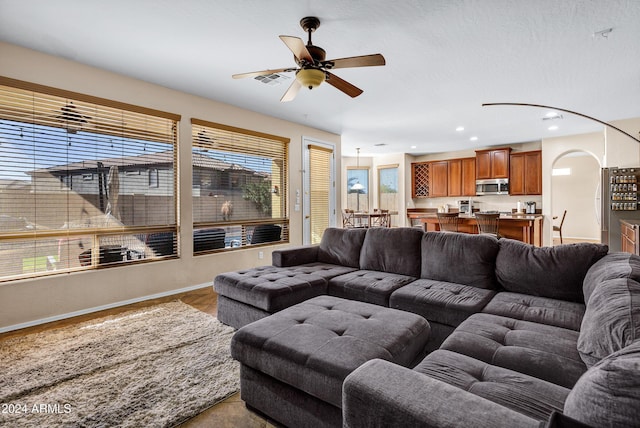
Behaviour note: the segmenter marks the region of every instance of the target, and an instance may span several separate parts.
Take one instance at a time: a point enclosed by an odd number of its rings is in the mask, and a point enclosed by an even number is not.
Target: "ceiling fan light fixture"
[[[325,75],[324,71],[318,69],[312,68],[306,69],[300,69],[296,74],[296,78],[301,85],[310,89],[317,87],[325,80]]]

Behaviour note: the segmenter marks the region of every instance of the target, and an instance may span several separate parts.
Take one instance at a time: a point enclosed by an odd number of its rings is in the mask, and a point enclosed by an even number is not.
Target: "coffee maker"
[[[526,202],[525,203],[525,213],[528,214],[536,214],[536,202],[534,201],[528,201]]]
[[[458,205],[459,213],[470,214],[472,213],[472,200],[468,199],[464,199],[466,200],[460,200],[458,201]]]

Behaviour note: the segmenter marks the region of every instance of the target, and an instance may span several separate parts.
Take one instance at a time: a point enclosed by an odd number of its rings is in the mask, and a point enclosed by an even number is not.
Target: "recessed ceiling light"
[[[458,132],[464,131],[465,128],[462,126],[458,126],[455,130]]]
[[[472,136],[471,138],[470,136],[470,141],[477,141],[478,139],[478,137],[476,136]]]
[[[413,146],[412,144],[411,149],[415,149],[418,147],[414,145]]]
[[[562,119],[563,117],[562,115],[554,111],[550,111],[549,113],[548,111],[542,119],[545,120],[551,120]]]
[[[553,131],[557,130],[559,127],[555,125],[551,125],[553,126],[549,126],[548,129],[548,130]]]

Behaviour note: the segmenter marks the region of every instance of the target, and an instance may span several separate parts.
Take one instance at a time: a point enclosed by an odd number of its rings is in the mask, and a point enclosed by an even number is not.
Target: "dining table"
[[[383,225],[387,227],[391,227],[391,213],[387,213],[375,212],[371,213],[367,212],[354,212],[354,222],[356,223],[356,227],[374,227],[379,225]],[[384,217],[389,217],[385,223],[384,221]]]

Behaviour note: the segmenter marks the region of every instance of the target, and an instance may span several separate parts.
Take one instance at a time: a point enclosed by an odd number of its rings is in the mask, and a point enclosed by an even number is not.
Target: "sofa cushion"
[[[424,232],[415,228],[402,227],[398,228],[368,228],[360,254],[360,269],[393,273],[418,278],[420,274],[421,252],[421,242]]]
[[[620,278],[630,278],[640,282],[640,257],[629,253],[618,252],[608,254],[593,265],[588,271],[585,277],[583,285],[584,301],[588,302],[593,291],[597,285],[609,279]]]
[[[413,369],[418,372],[447,383],[482,397],[528,416],[542,421],[546,420],[554,410],[561,411],[565,400],[570,391],[569,389],[519,372],[488,364],[479,360],[460,354],[445,350],[435,350]]]
[[[590,296],[582,323],[578,344],[578,350],[584,362],[590,367],[610,354],[620,350],[640,338],[640,283],[630,278],[612,278],[604,281],[596,286]]]
[[[330,278],[327,290],[329,295],[354,300],[371,303],[383,306],[389,306],[389,300],[390,296],[394,291],[415,280],[417,278],[408,276],[385,272],[361,270],[357,270],[337,277]]]
[[[422,251],[421,278],[450,282],[488,289],[497,289],[497,284],[495,274],[495,262],[500,248],[497,239],[493,236],[461,233],[426,232],[422,240]]]
[[[511,318],[556,326],[573,330],[579,331],[585,310],[585,305],[581,303],[571,302],[534,296],[519,293],[503,292],[499,292],[482,310],[482,312]]]
[[[214,278],[214,289],[218,294],[272,313],[315,296],[326,294],[328,278],[348,272],[355,269],[341,266],[316,263],[312,264],[287,268],[267,266],[219,274]]]
[[[405,366],[412,364],[422,353],[429,336],[429,325],[425,319],[417,315],[369,304],[341,299],[329,296],[321,296],[296,305],[248,325],[237,331],[232,340],[231,347],[232,356],[242,363],[340,408],[341,406],[343,380],[349,373],[368,360],[375,358],[380,358]]]
[[[500,249],[496,262],[496,274],[498,282],[508,291],[575,302],[583,302],[582,284],[588,269],[597,261],[607,254],[608,247],[602,244],[584,243],[568,244],[552,247],[538,247],[515,240],[509,239],[499,239]]]
[[[640,422],[640,340],[608,356],[589,369],[578,381],[565,401],[564,413],[574,419],[594,427],[637,427]]]
[[[578,332],[562,328],[483,313],[471,315],[445,341],[440,348],[460,353],[496,366],[502,367],[526,374],[570,389],[585,371],[586,367],[580,358],[576,348]]]
[[[351,229],[327,228],[324,232],[320,243],[317,256],[319,262],[327,263],[359,268],[359,263],[361,250],[366,233],[366,229]]]
[[[457,326],[472,314],[480,311],[496,293],[495,291],[454,283],[424,279],[419,279],[400,288],[392,293],[389,302],[390,307],[416,313],[431,321],[451,326]],[[435,233],[444,235],[444,233]]]

